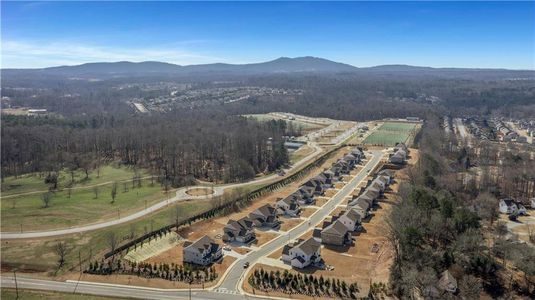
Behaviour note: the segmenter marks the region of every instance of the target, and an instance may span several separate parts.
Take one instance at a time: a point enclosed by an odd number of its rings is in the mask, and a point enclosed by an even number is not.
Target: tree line
[[[2,119],[2,176],[14,176],[31,172],[42,172],[50,174],[53,182],[53,175],[63,169],[89,171],[111,161],[117,161],[122,164],[147,168],[163,182],[167,182],[173,186],[179,186],[189,183],[195,178],[217,182],[233,182],[253,178],[257,173],[274,171],[288,162],[288,155],[283,143],[282,136],[292,134],[284,121],[259,122],[236,116],[229,116],[216,112],[174,113],[122,118],[118,118],[102,115],[83,118],[60,119],[53,117],[36,118],[11,116]]]
[[[275,271],[266,271],[262,268],[254,270],[248,281],[253,288],[263,291],[278,291],[287,294],[301,294],[314,297],[335,297],[356,299],[359,289],[356,283],[349,284],[342,280],[338,279],[325,278],[322,276],[316,276],[297,273],[292,273],[287,270],[281,273],[279,270]]]

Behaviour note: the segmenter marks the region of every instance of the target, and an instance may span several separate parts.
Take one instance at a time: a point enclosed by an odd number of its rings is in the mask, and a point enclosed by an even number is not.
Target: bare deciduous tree
[[[54,251],[55,253],[58,257],[57,264],[58,270],[62,268],[64,266],[66,259],[67,252],[68,252],[66,243],[62,241],[58,242],[54,245]]]

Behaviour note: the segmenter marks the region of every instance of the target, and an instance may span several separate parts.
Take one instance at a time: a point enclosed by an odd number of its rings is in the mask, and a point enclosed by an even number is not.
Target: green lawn
[[[405,144],[416,127],[416,124],[407,123],[389,122],[385,122],[379,129],[372,133],[364,140],[363,144],[376,145],[393,146],[397,143],[404,142]]]
[[[134,232],[134,237],[138,237],[147,232],[160,228],[173,222],[176,216],[181,220],[210,209],[212,205],[210,201],[188,201],[174,204],[153,214],[132,222],[115,226],[101,230],[88,232],[69,236],[45,239],[27,240],[2,240],[1,253],[1,262],[4,267],[9,267],[27,271],[31,270],[37,272],[46,272],[50,275],[53,275],[56,268],[57,256],[52,248],[59,240],[67,242],[68,251],[66,261],[66,266],[58,275],[72,267],[77,270],[78,254],[79,252],[83,260],[88,260],[90,256],[92,260],[101,259],[103,254],[109,250],[108,235],[113,232],[122,244],[130,239],[131,232]]]
[[[87,295],[55,292],[45,291],[30,290],[18,289],[18,295],[20,300],[39,300],[43,299],[50,300],[75,300],[79,299],[84,300],[97,300],[120,299],[128,299],[126,298],[122,298],[108,297]],[[0,298],[4,300],[9,300],[16,299],[17,294],[15,289],[10,289],[2,288],[1,291]]]
[[[249,115],[243,115],[248,118],[253,118],[261,122],[265,122],[273,120],[282,120],[286,121],[289,126],[290,124],[295,128],[300,128],[303,130],[308,131],[318,129],[320,129],[327,126],[300,121],[298,120],[293,120],[278,118],[268,114],[253,114]]]
[[[33,194],[1,199],[1,221],[2,231],[19,231],[22,223],[22,231],[51,229],[93,223],[101,220],[116,218],[120,215],[125,215],[144,208],[146,201],[148,205],[166,198],[159,183],[151,184],[150,179],[142,180],[142,186],[133,188],[131,182],[126,183],[128,191],[124,191],[124,183],[117,184],[117,194],[113,204],[111,194],[112,184],[84,189],[73,189],[70,198],[67,190],[52,192],[49,207],[45,208],[42,198],[44,193]],[[98,189],[98,199],[95,195],[95,189]],[[170,192],[168,196],[172,196],[174,192]]]
[[[87,179],[85,172],[81,170],[74,171],[74,183],[72,180],[71,173],[66,170],[60,171],[58,178],[58,188],[62,189],[66,187],[74,187],[78,188],[88,186],[114,181],[130,180],[135,173],[133,168],[127,167],[116,167],[109,165],[101,167],[99,172],[95,170],[90,171]],[[37,191],[47,190],[49,187],[44,181],[47,173],[34,173],[19,176],[16,178],[13,176],[5,178],[1,186],[2,196]],[[141,177],[148,176],[148,173],[144,170],[140,170],[139,173]]]

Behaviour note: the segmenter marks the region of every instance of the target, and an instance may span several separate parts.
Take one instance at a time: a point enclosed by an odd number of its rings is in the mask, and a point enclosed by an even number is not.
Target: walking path
[[[0,239],[18,239],[39,238],[56,236],[79,233],[100,229],[121,224],[132,221],[157,211],[173,203],[193,199],[210,199],[213,197],[222,195],[225,190],[240,187],[244,187],[248,185],[254,185],[273,181],[282,177],[277,174],[273,174],[255,180],[241,183],[229,184],[213,186],[214,193],[210,195],[193,196],[186,193],[189,190],[199,188],[199,186],[191,186],[178,189],[174,197],[160,202],[132,214],[113,220],[67,228],[51,230],[41,231],[15,232],[4,232],[0,233]],[[287,174],[296,170],[321,153],[324,150],[316,144],[311,144],[315,151],[302,159],[287,170]]]

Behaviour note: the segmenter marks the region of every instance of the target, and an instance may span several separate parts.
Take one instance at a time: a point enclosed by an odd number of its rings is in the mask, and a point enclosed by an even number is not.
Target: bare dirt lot
[[[282,222],[281,225],[280,230],[283,231],[287,231],[292,228],[296,226],[300,223],[304,221],[303,220],[299,218],[280,218],[281,222]]]
[[[132,275],[114,275],[106,276],[83,274],[80,280],[83,281],[88,281],[106,283],[110,283],[126,285],[133,285],[150,287],[169,288],[188,288],[190,284],[183,282],[178,282],[155,278],[145,278]],[[182,246],[178,246],[167,251],[156,257],[152,258],[146,261],[159,264],[160,262],[182,264]],[[204,283],[205,288],[215,285],[223,274],[236,259],[236,258],[225,255],[222,261],[213,265],[215,267],[218,277],[215,281]],[[192,284],[191,288],[203,288],[202,284]],[[70,280],[78,280],[77,272],[76,274],[71,276]]]
[[[315,212],[318,210],[315,208],[309,207],[305,207],[307,208],[303,208],[300,215],[301,217],[306,218],[310,216]]]

